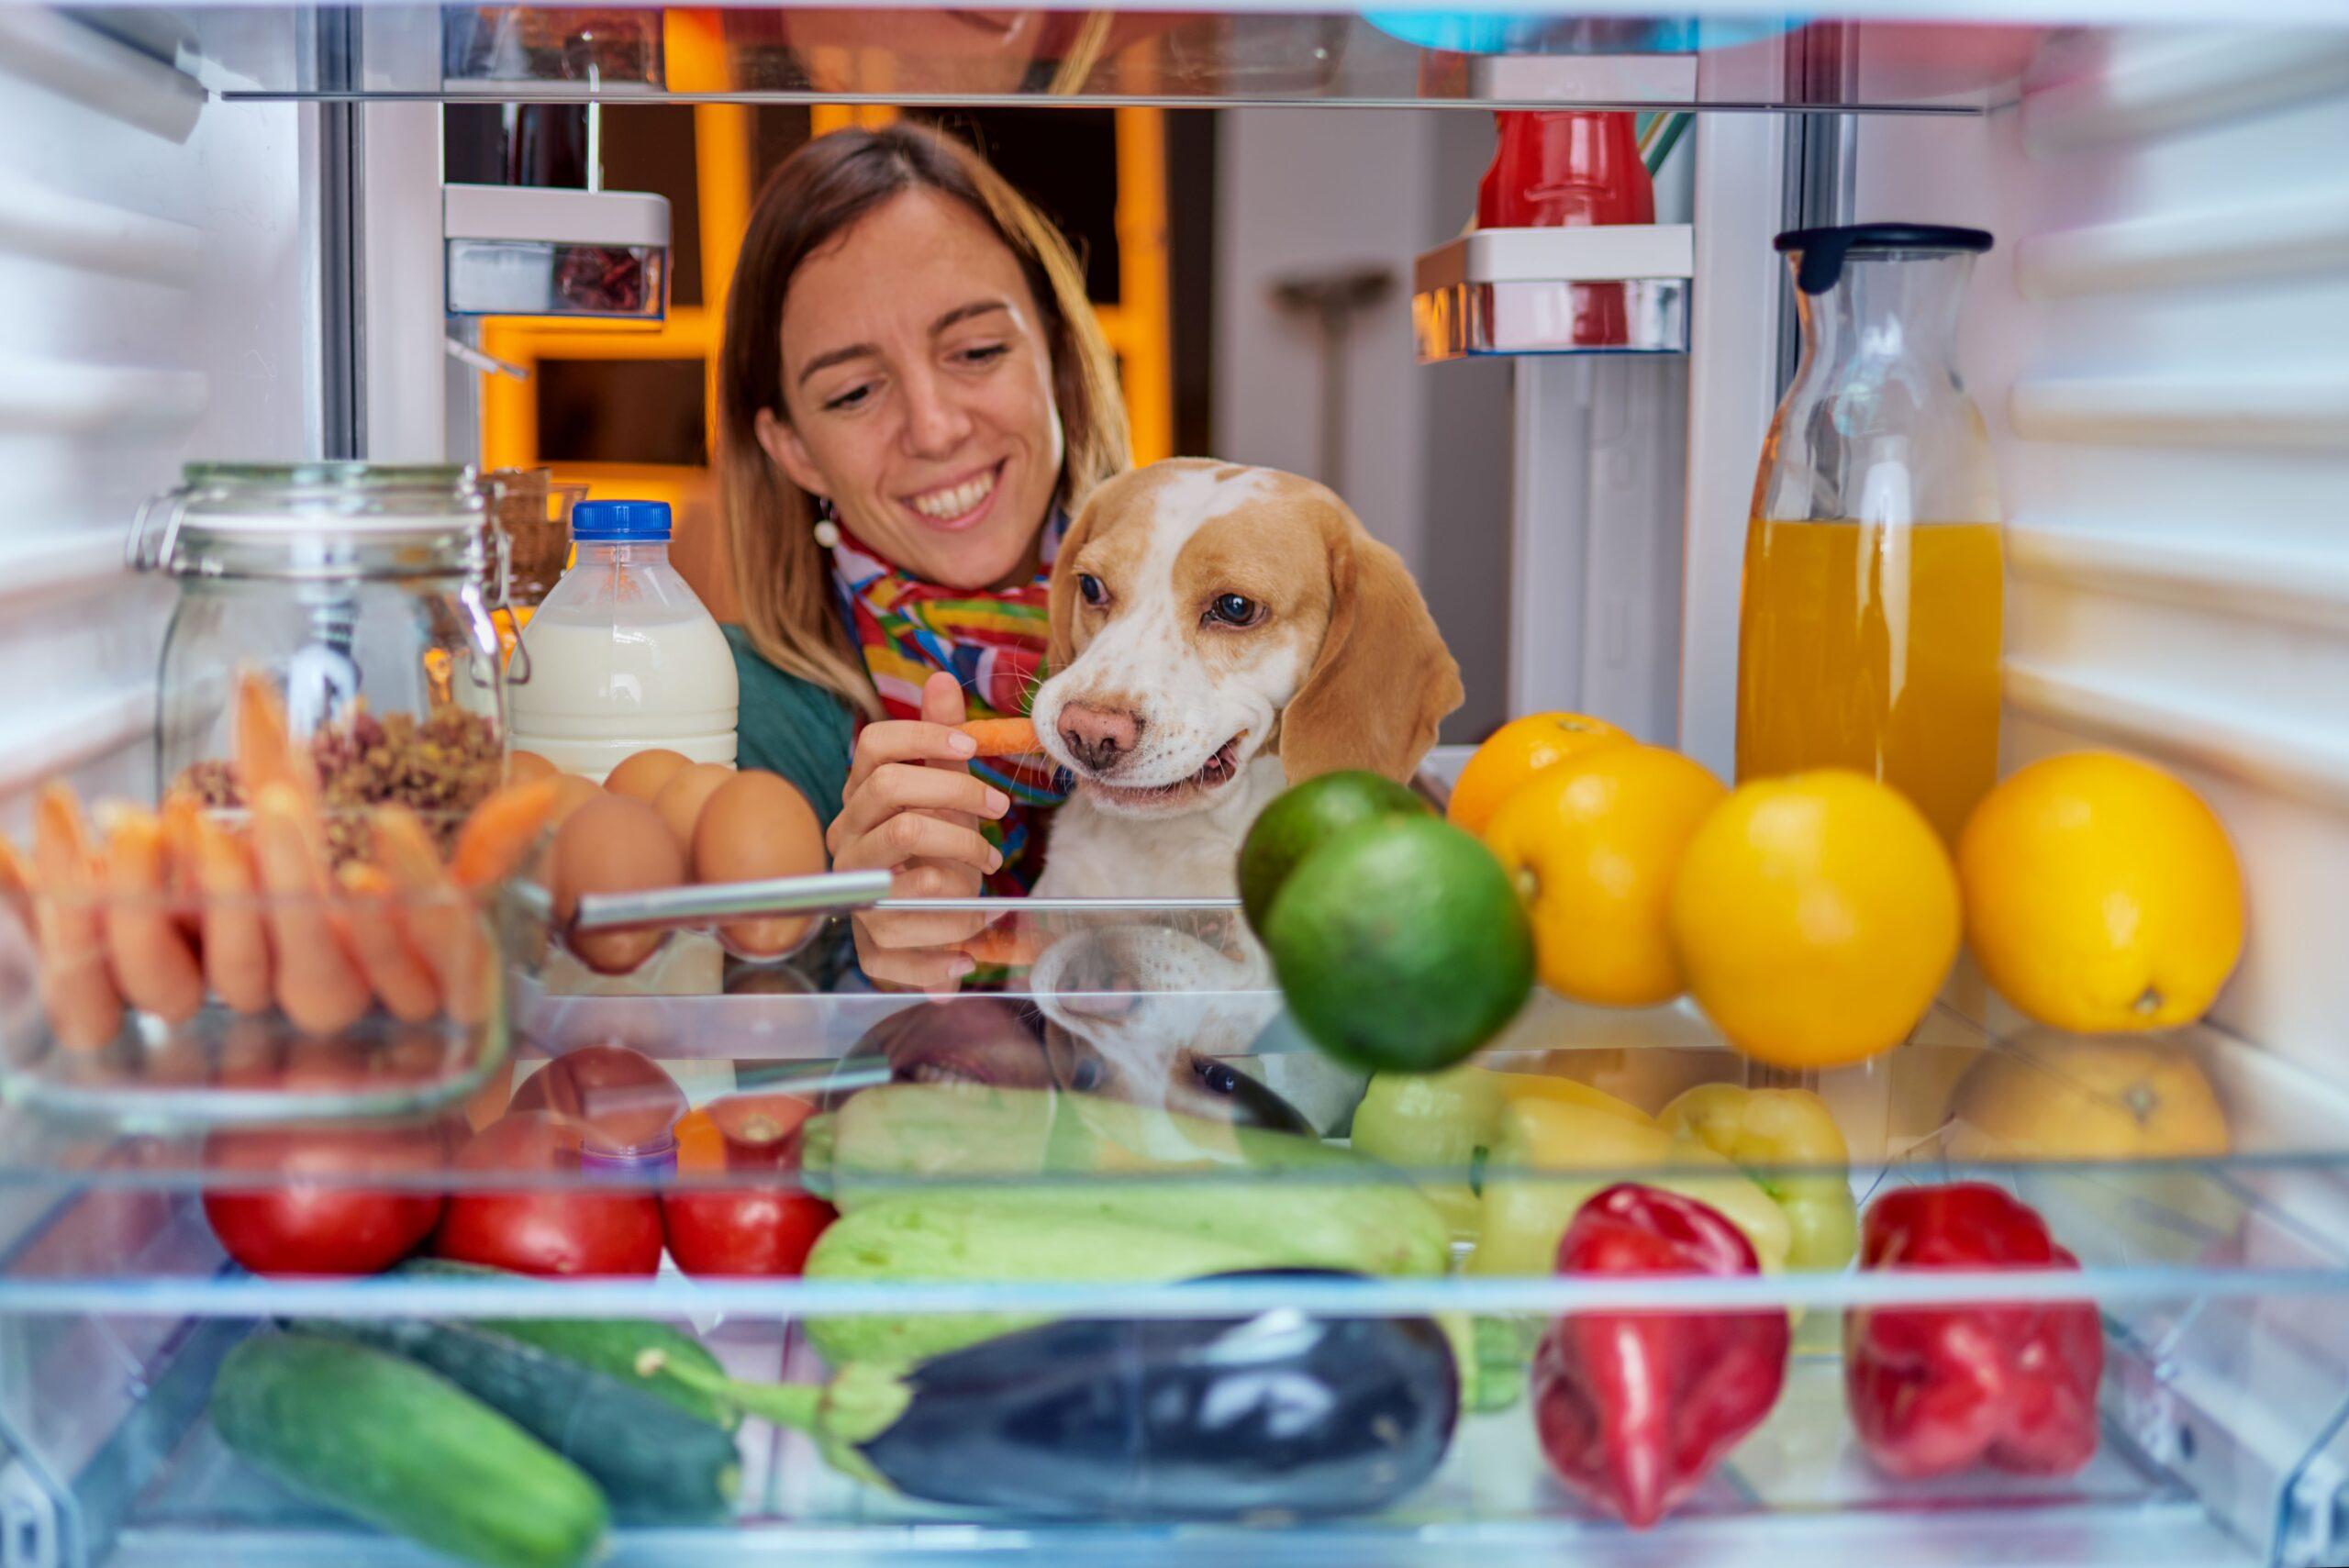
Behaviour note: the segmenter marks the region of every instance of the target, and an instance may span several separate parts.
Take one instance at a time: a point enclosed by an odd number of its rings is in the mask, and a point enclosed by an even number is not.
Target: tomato
[[[837,1215],[831,1205],[806,1192],[773,1187],[749,1189],[665,1192],[660,1202],[669,1250],[681,1270],[693,1276],[753,1275],[791,1276],[799,1274],[810,1249]]]
[[[546,1110],[510,1114],[472,1137],[454,1162],[462,1172],[529,1173],[543,1183],[551,1173],[569,1177],[564,1184],[501,1189],[470,1184],[451,1195],[434,1248],[443,1257],[538,1274],[646,1275],[657,1272],[663,1246],[661,1206],[651,1191],[589,1184],[582,1173],[582,1148],[589,1129]]]
[[[665,1143],[676,1121],[686,1113],[689,1105],[683,1092],[659,1063],[625,1046],[600,1043],[568,1051],[526,1079],[514,1093],[508,1108],[514,1112],[551,1111],[585,1125],[590,1146],[603,1151],[629,1152]]]
[[[284,1184],[225,1186],[206,1191],[202,1205],[210,1226],[230,1257],[255,1273],[290,1275],[366,1274],[387,1269],[422,1243],[443,1214],[442,1195],[418,1187],[377,1189],[359,1184],[364,1178],[434,1172],[444,1159],[446,1147],[438,1125],[411,1128],[250,1129],[213,1134],[206,1145],[206,1162],[214,1171],[270,1173]]]

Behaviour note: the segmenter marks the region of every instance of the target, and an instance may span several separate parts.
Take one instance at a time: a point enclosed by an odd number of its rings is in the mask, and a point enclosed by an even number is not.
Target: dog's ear
[[[1324,506],[1323,531],[1329,552],[1333,598],[1328,629],[1312,668],[1282,715],[1278,751],[1288,784],[1342,769],[1366,769],[1406,783],[1433,743],[1439,721],[1464,700],[1459,673],[1409,573],[1395,550],[1372,539],[1348,508],[1331,495]]]
[[[1106,486],[1097,487],[1078,512],[1060,543],[1048,586],[1049,631],[1047,658],[1043,673],[1049,675],[1065,670],[1074,658],[1074,629],[1075,594],[1074,560],[1092,531],[1099,515],[1101,495]]]

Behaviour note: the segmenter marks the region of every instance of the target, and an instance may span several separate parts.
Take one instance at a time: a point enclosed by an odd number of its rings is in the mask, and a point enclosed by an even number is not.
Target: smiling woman
[[[892,869],[900,896],[1025,890],[1040,862],[1041,814],[1059,800],[1049,767],[1029,760],[974,761],[956,722],[1026,713],[1046,648],[1046,576],[1071,508],[1129,461],[1126,417],[1079,269],[1064,239],[973,150],[941,133],[902,125],[819,137],[777,169],[754,209],[729,298],[720,378],[719,462],[743,624],[730,629],[742,684],[740,757],[793,779],[831,825],[826,840],[836,867]]]

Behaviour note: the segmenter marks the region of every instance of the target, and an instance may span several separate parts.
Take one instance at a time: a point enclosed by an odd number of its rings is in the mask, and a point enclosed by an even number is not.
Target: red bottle
[[[1637,147],[1633,114],[1623,111],[1497,111],[1498,146],[1479,187],[1477,226],[1481,228],[1650,224],[1654,221],[1653,185]],[[1620,347],[1630,336],[1624,287],[1619,283],[1573,284],[1573,343],[1597,348]]]
[[[1500,111],[1496,114],[1499,138],[1495,158],[1480,183],[1476,224],[1484,228],[1653,223],[1655,216],[1653,183],[1637,148],[1633,114],[1623,111]]]

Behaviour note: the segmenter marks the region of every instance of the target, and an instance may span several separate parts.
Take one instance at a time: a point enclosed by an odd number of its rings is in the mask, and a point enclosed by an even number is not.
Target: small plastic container
[[[734,762],[739,686],[730,650],[715,620],[668,560],[671,515],[666,504],[648,501],[586,501],[572,509],[572,530],[577,559],[523,628],[518,651],[507,670],[510,746],[544,756],[561,770],[600,781],[622,760],[642,750],[666,747],[696,762]]]

